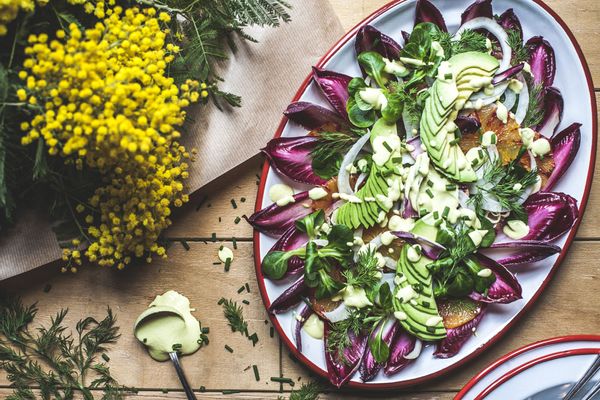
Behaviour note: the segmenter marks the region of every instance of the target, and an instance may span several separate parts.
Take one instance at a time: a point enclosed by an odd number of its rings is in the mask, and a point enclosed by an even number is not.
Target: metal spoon
[[[177,352],[169,352],[170,358],[174,366],[179,379],[183,387],[188,400],[197,400],[195,395],[185,376],[184,372],[181,366]]]
[[[568,400],[572,399],[575,395],[583,386],[587,384],[589,380],[593,377],[600,368],[600,355],[597,355],[594,361],[582,377],[573,385],[569,391],[565,396],[563,400]]]

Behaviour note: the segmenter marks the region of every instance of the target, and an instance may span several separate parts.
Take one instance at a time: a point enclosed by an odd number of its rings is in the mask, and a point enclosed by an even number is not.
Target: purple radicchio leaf
[[[384,364],[377,362],[368,345],[359,368],[360,375],[363,382],[367,382],[374,379],[378,372],[380,371]],[[398,321],[394,319],[392,323],[388,321],[384,321],[383,326],[380,325],[377,329],[374,329],[369,338],[369,342],[378,334],[380,329],[385,329],[383,336],[383,342],[390,347],[392,341],[400,328]]]
[[[447,336],[437,344],[434,354],[435,357],[444,359],[453,357],[457,354],[470,337],[474,335],[474,331],[482,319],[486,309],[486,303],[480,303],[481,310],[477,316],[474,319],[459,327],[447,329]]]
[[[302,276],[296,281],[287,289],[276,299],[271,303],[268,309],[270,313],[274,314],[278,314],[283,313],[289,310],[301,301],[303,296],[307,294],[308,290],[308,286],[304,283],[304,276]]]
[[[455,121],[455,123],[458,127],[462,135],[466,135],[471,134],[478,132],[481,127],[481,123],[478,117],[474,114],[472,115],[459,115]]]
[[[408,333],[399,326],[401,325],[397,322],[398,327],[396,332],[390,343],[390,355],[384,369],[385,375],[390,376],[395,374],[405,367],[414,360],[405,358],[405,356],[414,350],[416,342],[416,338]]]
[[[312,208],[304,206],[310,202],[308,190],[294,195],[295,202],[286,205],[281,207],[274,203],[250,216],[247,220],[255,229],[262,233],[277,237],[281,235],[298,220],[313,212]]]
[[[413,244],[418,244],[421,246],[423,254],[428,258],[436,261],[445,250],[444,247],[421,236],[416,236],[411,233],[407,232],[398,231],[396,232],[391,232],[397,237],[403,240],[408,243]]]
[[[494,243],[488,248],[478,250],[489,256],[496,253],[496,250],[501,250],[502,255],[493,258],[499,263],[507,267],[512,267],[535,262],[542,260],[560,252],[561,248],[555,245],[538,241],[524,240]]]
[[[269,251],[288,251],[295,250],[306,244],[308,241],[308,237],[306,233],[298,230],[294,224],[285,232],[283,234]],[[286,279],[290,276],[296,275],[304,271],[304,262],[299,256],[293,256],[287,261],[288,268],[286,273],[282,279]]]
[[[465,10],[461,16],[461,25],[475,18],[482,17],[493,18],[492,4],[492,0],[477,0],[472,4]]]
[[[410,41],[410,33],[409,33],[406,31],[402,30],[401,33],[403,39],[405,44]]]
[[[406,197],[403,199],[402,206],[402,211],[401,216],[406,219],[409,218],[417,218],[419,215],[417,211],[412,207],[412,204],[410,200]]]
[[[280,174],[297,182],[312,185],[324,185],[327,181],[314,173],[312,166],[312,162],[311,153],[314,149],[318,140],[315,136],[302,136],[300,137],[283,137],[275,138],[269,141],[266,147],[261,150],[268,160],[271,166]]]
[[[547,87],[544,91],[543,105],[544,113],[541,123],[532,129],[536,131],[547,138],[553,137],[562,119],[564,106],[564,101],[561,92],[557,88],[551,87]]]
[[[529,62],[533,76],[534,85],[540,84],[546,87],[552,86],[555,77],[556,69],[555,53],[549,42],[539,35],[530,39],[525,45],[529,53]]]
[[[493,78],[492,83],[493,85],[497,85],[510,79],[516,75],[523,70],[525,64],[521,63],[511,67],[504,71],[499,73]]]
[[[299,101],[290,104],[284,112],[285,116],[292,121],[300,125],[308,130],[318,130],[326,125],[333,124],[339,129],[347,128],[347,122],[337,113],[319,105],[308,102]]]
[[[555,167],[543,190],[547,191],[553,188],[556,183],[564,174],[570,166],[579,150],[581,138],[581,124],[575,123],[568,127],[564,130],[552,136],[550,140]]]
[[[514,12],[512,8],[507,10],[502,14],[498,18],[497,22],[506,30],[512,30],[518,32],[520,39],[523,40],[523,35],[522,26],[518,17]]]
[[[348,335],[351,345],[342,351],[343,357],[338,354],[337,350],[329,351],[328,346],[328,338],[330,327],[328,323],[325,324],[324,341],[325,356],[329,380],[334,385],[339,388],[348,381],[357,370],[366,350],[368,338],[366,334],[357,335],[351,330],[348,331]]]
[[[428,22],[432,23],[436,25],[443,31],[448,33],[448,30],[444,19],[440,11],[428,0],[417,0],[415,22],[415,26],[419,24],[419,23]]]
[[[578,212],[577,201],[569,195],[563,193],[545,192],[538,192],[529,197],[523,206],[528,216],[529,234],[521,239],[526,240],[535,240],[547,242],[553,241],[567,232],[574,224],[578,216]]]
[[[296,318],[295,328],[294,330],[294,334],[296,345],[298,352],[302,352],[302,345],[301,330],[303,326],[306,321],[313,313],[312,309],[306,304],[299,315],[299,318]]]
[[[319,88],[329,102],[338,113],[346,119],[347,119],[346,103],[347,103],[349,97],[348,86],[352,78],[343,74],[314,67],[313,68],[313,78]]]
[[[391,60],[399,58],[401,47],[395,40],[379,31],[371,25],[365,25],[358,30],[355,42],[355,48],[357,56],[362,53],[368,51],[374,51],[380,54],[387,59]]]
[[[469,296],[472,300],[488,303],[496,303],[507,304],[522,298],[522,290],[521,286],[514,275],[504,266],[492,259],[478,252],[477,257],[482,266],[490,269],[496,278],[495,282],[489,287],[486,293],[479,293],[475,291]]]

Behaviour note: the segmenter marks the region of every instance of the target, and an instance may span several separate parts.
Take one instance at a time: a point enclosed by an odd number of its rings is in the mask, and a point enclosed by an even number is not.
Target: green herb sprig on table
[[[74,332],[69,332],[64,321],[68,310],[62,310],[52,317],[49,326],[40,326],[33,330],[28,327],[36,318],[37,310],[36,305],[24,306],[19,299],[0,299],[0,368],[5,371],[14,391],[7,399],[14,400],[32,400],[38,398],[31,387],[38,388],[41,398],[70,400],[79,393],[86,400],[94,400],[93,390],[101,390],[103,400],[113,400],[122,399],[126,391],[112,376],[107,363],[109,358],[105,353],[107,345],[115,343],[119,336],[116,320],[111,310],[107,308],[107,316],[100,321],[88,316],[77,323]],[[104,362],[98,361],[99,356]]]

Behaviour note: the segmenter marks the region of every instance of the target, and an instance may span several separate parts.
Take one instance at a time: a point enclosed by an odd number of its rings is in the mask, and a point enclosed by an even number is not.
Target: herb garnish
[[[486,53],[488,52],[487,43],[487,38],[482,34],[469,29],[462,32],[459,39],[457,39],[449,33],[440,30],[432,32],[432,40],[439,42],[445,53],[445,59],[448,59],[457,54],[474,51]]]
[[[522,127],[533,127],[541,123],[543,119],[545,113],[544,106],[544,96],[543,94],[544,88],[542,84],[534,84],[531,79],[527,79],[527,82],[530,88],[530,93],[529,102],[526,115],[522,123]]]
[[[529,53],[525,47],[520,32],[511,28],[510,30],[507,30],[508,38],[507,43],[511,48],[513,53],[512,60],[512,64],[515,65],[529,60]]]
[[[363,288],[366,290],[375,286],[380,282],[380,270],[378,266],[378,260],[376,256],[376,252],[373,248],[368,250],[360,252],[355,268],[344,270],[342,273],[346,280],[346,285]]]
[[[324,179],[329,179],[338,174],[340,165],[344,155],[357,140],[360,137],[356,134],[351,132],[319,132],[315,146],[311,153],[312,166],[315,173]]]
[[[314,382],[310,382],[302,385],[298,390],[292,391],[290,395],[289,400],[318,400],[321,389],[321,387],[318,383]],[[281,396],[279,399],[283,399]]]
[[[224,315],[227,320],[232,332],[239,332],[247,337],[248,334],[248,324],[244,319],[243,312],[243,308],[235,302],[230,299],[225,299],[223,298],[219,301],[223,307]]]
[[[81,393],[86,400],[94,400],[93,390],[98,389],[102,391],[102,399],[122,399],[126,389],[118,384],[111,374],[106,360],[109,356],[103,357],[104,363],[95,359],[104,353],[107,345],[115,343],[119,336],[116,320],[111,310],[107,308],[107,315],[101,322],[89,316],[77,322],[74,334],[69,333],[64,323],[67,311],[63,309],[52,318],[48,327],[40,326],[33,331],[28,328],[38,312],[34,304],[25,308],[19,299],[1,299],[0,304],[0,366],[5,372],[15,392],[8,398],[17,399],[36,399],[31,387],[39,387],[42,398],[72,399],[77,392]],[[86,388],[86,380],[91,374],[94,378]]]
[[[485,216],[485,212],[482,207],[485,196],[490,196],[500,204],[503,209],[510,211],[513,218],[522,220],[526,220],[526,215],[522,205],[516,200],[522,197],[528,187],[534,185],[538,180],[537,169],[533,169],[528,171],[519,164],[519,161],[526,151],[526,148],[522,147],[517,157],[504,167],[499,157],[489,161],[484,167],[484,181],[493,184],[484,186],[477,186],[478,192],[473,194],[469,201],[475,208],[477,214],[480,218]]]

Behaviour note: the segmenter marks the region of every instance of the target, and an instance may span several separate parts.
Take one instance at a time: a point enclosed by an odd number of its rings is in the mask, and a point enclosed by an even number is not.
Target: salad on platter
[[[428,0],[418,0],[414,28],[397,41],[369,25],[361,27],[355,38],[356,58],[363,76],[354,77],[314,67],[312,79],[332,108],[300,101],[290,105],[285,112],[288,119],[310,131],[306,136],[274,138],[263,150],[272,168],[282,176],[311,188],[298,193],[286,184],[275,184],[268,189],[272,204],[247,219],[257,231],[278,239],[272,249],[263,257],[261,268],[263,276],[288,288],[268,306],[271,313],[297,312],[294,329],[297,349],[302,352],[301,330],[322,341],[329,379],[336,387],[345,384],[357,371],[365,383],[381,373],[391,377],[418,358],[424,345],[435,345],[434,358],[452,358],[474,334],[490,303],[505,304],[522,299],[522,288],[511,269],[545,259],[562,251],[552,242],[570,230],[578,217],[578,202],[567,194],[551,191],[576,157],[580,142],[580,123],[558,132],[564,105],[560,90],[553,86],[556,68],[553,46],[540,36],[524,41],[521,23],[512,9],[494,16],[491,0],[478,0],[463,13],[459,30],[450,34],[440,11]]]

